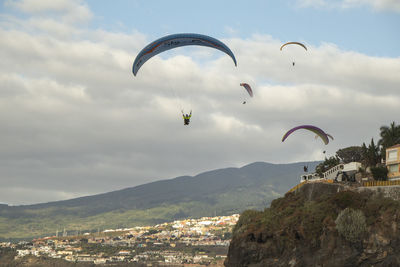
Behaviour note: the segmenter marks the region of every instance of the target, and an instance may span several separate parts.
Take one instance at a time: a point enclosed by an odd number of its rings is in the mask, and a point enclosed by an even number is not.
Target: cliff
[[[233,235],[225,265],[231,267],[247,266],[251,267],[280,266],[400,266],[400,201],[385,196],[392,195],[399,195],[400,187],[393,187],[388,190],[381,190],[353,188],[344,185],[315,183],[305,185],[296,192],[287,194],[283,197],[273,201],[270,207],[262,211],[245,211],[241,216],[234,230]]]

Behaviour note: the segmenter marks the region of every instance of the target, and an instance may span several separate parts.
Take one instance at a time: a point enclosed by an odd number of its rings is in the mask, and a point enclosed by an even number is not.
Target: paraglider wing
[[[280,47],[281,52],[284,46],[285,48],[285,46],[290,44],[294,44],[302,46],[306,51],[307,49],[307,47],[303,44],[299,42],[288,42],[284,44]]]
[[[335,140],[334,139],[330,134],[326,134],[326,136],[330,138],[331,140]],[[318,139],[320,137],[317,135],[315,135],[315,139]]]
[[[167,50],[179,47],[184,46],[192,45],[205,46],[217,49],[225,53],[231,57],[234,62],[235,66],[237,66],[237,62],[233,53],[225,44],[218,40],[209,36],[199,34],[189,33],[182,33],[180,34],[174,34],[163,37],[154,41],[141,50],[137,56],[133,64],[132,71],[135,76],[143,64],[152,57]]]
[[[327,134],[321,129],[315,126],[309,125],[300,125],[302,126],[298,126],[291,129],[287,132],[285,134],[282,139],[282,142],[284,142],[288,136],[297,130],[301,129],[305,129],[313,132],[320,137],[325,144],[326,146],[329,142],[329,140]]]
[[[249,84],[245,83],[240,83],[240,86],[243,86],[251,97],[253,97],[253,93],[252,89]]]

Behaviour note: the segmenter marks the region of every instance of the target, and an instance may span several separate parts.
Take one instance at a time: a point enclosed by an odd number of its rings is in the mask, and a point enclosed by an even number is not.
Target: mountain
[[[61,201],[30,205],[12,206],[0,205],[0,238],[4,239],[13,238],[29,238],[46,235],[53,235],[58,231],[65,229],[70,232],[86,231],[109,228],[122,228],[143,225],[150,225],[183,218],[235,214],[247,209],[263,209],[268,206],[272,200],[285,193],[292,187],[298,184],[304,165],[308,165],[310,169],[314,169],[319,162],[280,164],[273,164],[262,162],[256,162],[240,168],[226,168],[205,172],[195,176],[183,176],[168,180],[163,180],[107,193]]]

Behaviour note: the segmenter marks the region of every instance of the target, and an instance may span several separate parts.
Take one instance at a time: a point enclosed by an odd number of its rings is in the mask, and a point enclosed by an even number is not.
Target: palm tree
[[[384,126],[380,127],[380,134],[381,138],[378,142],[378,146],[381,147],[381,154],[384,159],[385,159],[386,155],[386,148],[400,143],[400,125],[396,125],[394,121],[390,124],[389,128],[388,126]]]
[[[380,163],[381,156],[379,152],[379,146],[376,146],[374,142],[373,138],[371,139],[371,143],[368,147],[368,155],[370,166],[376,166],[376,164]]]
[[[381,156],[379,152],[379,147],[375,145],[373,138],[372,137],[370,145],[367,147],[364,142],[361,147],[361,151],[362,159],[363,164],[367,167],[374,167],[380,162]]]

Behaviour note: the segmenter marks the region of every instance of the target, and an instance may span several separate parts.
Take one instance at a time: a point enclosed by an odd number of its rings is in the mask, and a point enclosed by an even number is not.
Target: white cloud
[[[369,6],[373,8],[374,10],[383,11],[381,10],[400,12],[400,1],[398,0],[343,0],[342,5],[343,7],[348,8],[360,6]]]
[[[57,19],[61,17],[64,22],[81,22],[86,21],[92,18],[93,14],[85,3],[81,0],[7,0],[5,3],[6,5],[17,9],[28,14],[35,15],[54,14]]]
[[[315,8],[327,7],[329,6],[329,2],[325,0],[297,0],[298,4],[302,7],[317,7]]]
[[[21,187],[14,187],[16,186],[8,187],[3,187],[0,189],[0,193],[4,198],[9,200],[9,203],[31,204],[31,199],[33,198],[39,202],[39,203],[48,202],[49,199],[69,199],[79,197],[83,192],[75,193],[70,191],[54,190],[50,191],[46,189],[41,189],[40,187],[36,188],[27,188],[22,185]]]
[[[249,131],[258,131],[258,132],[262,131],[261,127],[257,125],[251,124],[249,124],[236,118],[232,116],[228,116],[224,114],[218,113],[214,113],[216,114],[211,114],[212,119],[213,119],[217,129],[223,133],[228,134],[238,135],[242,135]]]
[[[237,35],[239,32],[238,30],[230,26],[225,26],[224,29],[226,33],[232,36],[233,36]]]
[[[365,6],[370,7],[377,11],[385,11],[400,12],[400,1],[396,0],[337,0],[333,1],[323,0],[297,0],[297,3],[302,7],[326,8],[353,8]]]

